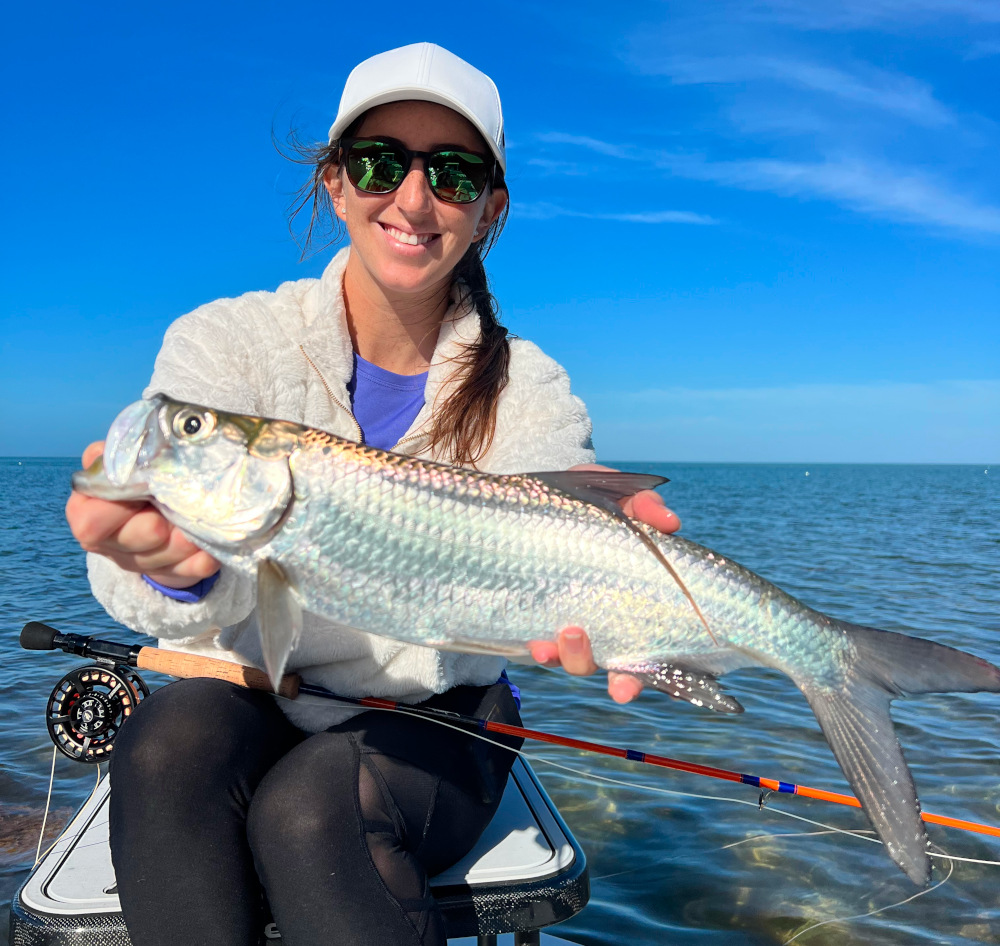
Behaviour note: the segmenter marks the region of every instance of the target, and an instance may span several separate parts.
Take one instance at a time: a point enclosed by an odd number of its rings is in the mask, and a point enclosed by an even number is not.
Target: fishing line
[[[32,869],[36,868],[43,858],[47,856],[61,840],[71,841],[81,836],[82,832],[68,836],[61,834],[53,841],[45,851],[41,853],[41,847],[44,836],[45,824],[49,811],[50,801],[52,792],[55,763],[55,756],[54,754],[50,776],[49,786],[42,826],[39,837],[39,842],[34,863]],[[90,793],[81,806],[81,808],[91,801],[100,787],[101,777],[100,765],[98,764],[95,784]],[[104,842],[94,842],[95,844]],[[84,845],[88,847],[94,845]]]
[[[543,763],[583,777],[626,787],[635,790],[718,801],[725,801],[765,810],[759,803],[730,797],[685,792],[629,782],[619,779],[588,772],[550,760],[542,756],[516,749],[443,720],[427,717],[418,717],[502,748],[531,761]],[[944,853],[928,852],[931,857],[947,859],[949,863],[948,873],[941,881],[902,900],[862,914],[829,918],[805,928],[783,942],[784,946],[820,927],[834,923],[841,923],[868,918],[906,904],[937,890],[950,880],[954,871],[954,861],[960,859]],[[881,845],[882,841],[875,837],[865,836],[874,833],[865,829],[858,831],[843,829],[776,808],[770,808],[774,813],[811,824],[824,830],[817,832],[800,833],[806,835],[837,833]],[[374,707],[383,711],[407,713],[387,707]],[[756,838],[751,838],[724,846],[721,850]],[[986,862],[1000,867],[1000,861]],[[763,835],[767,837],[774,837],[783,835]]]
[[[55,766],[57,751],[56,747],[53,743],[52,753],[52,757],[48,787],[45,805],[38,843],[36,850],[36,856],[33,868],[38,864],[41,859],[41,849],[50,808],[50,804],[53,787]]]
[[[696,852],[699,856],[727,850],[749,842],[770,839],[778,839],[804,837],[822,836],[836,833],[831,830],[808,832],[776,832],[759,834],[714,848]],[[651,863],[607,874],[592,876],[591,881],[607,880],[630,874],[646,871],[651,867],[658,867],[662,865],[690,859],[695,853],[663,858],[657,858]]]
[[[876,909],[866,913],[843,917],[831,918],[814,924],[805,928],[783,942],[782,946],[786,946],[802,936],[820,927],[833,923],[839,923],[868,918],[906,904],[935,891],[948,882],[954,872],[954,863],[949,866],[948,875],[933,886],[920,891],[900,901]]]
[[[446,721],[429,717],[417,717],[481,740],[491,745],[498,746],[531,761],[545,764],[582,777],[587,781],[595,780],[628,788],[639,791],[705,800],[722,801],[751,807],[759,810],[766,810],[825,829],[829,832],[839,833],[869,841],[878,844],[883,844],[879,839],[866,837],[848,829],[843,829],[777,808],[761,809],[758,802],[726,796],[719,796],[668,789],[659,786],[645,785],[578,769],[523,750],[515,749],[481,734],[473,732]],[[376,709],[389,712],[401,712],[406,715],[405,711],[395,710],[388,707],[376,707]]]
[[[758,802],[732,797],[689,792],[632,782],[575,768],[534,753],[513,748],[481,734],[437,718],[422,716],[415,717],[456,731],[509,751],[530,761],[540,763],[580,776],[586,781],[599,781],[645,792],[705,800],[728,802],[767,811],[823,829],[819,832],[808,832],[808,834],[820,834],[837,833],[878,845],[884,844],[870,829],[845,829],[809,818],[783,809],[766,806],[762,808]],[[929,857],[954,861],[964,861],[992,866],[1000,866],[1000,860],[980,860],[929,851]],[[412,716],[404,711],[387,707],[371,707],[377,711],[394,712]],[[720,849],[754,839],[750,838],[735,842]],[[783,835],[766,834],[758,837],[779,837]]]
[[[803,837],[814,837],[828,835],[836,832],[832,828],[820,831],[804,832],[766,832],[723,845],[719,850],[724,850],[736,847],[743,844],[755,841],[769,839],[779,839]],[[854,834],[858,836],[862,835],[873,834],[871,830],[858,829]]]
[[[730,782],[751,785],[762,790],[758,804],[762,808],[772,794],[789,794],[821,800],[860,809],[862,804],[855,796],[697,763],[688,762],[634,749],[616,747],[499,722],[462,716],[458,714],[424,707],[414,707],[391,700],[371,697],[359,698],[339,696],[322,687],[298,681],[299,695],[315,696],[369,709],[395,710],[417,718],[439,720],[443,717],[478,726],[482,730],[576,749],[664,768],[692,773]],[[988,825],[922,811],[919,816],[925,823],[941,825],[1000,838],[1000,827]]]
[[[11,752],[4,752],[4,761],[18,758],[22,756],[34,755],[47,748],[52,745],[51,738],[41,743]]]
[[[106,757],[119,727],[150,691],[132,667],[162,672],[179,677],[217,677],[245,687],[272,690],[265,674],[258,669],[211,658],[167,652],[141,645],[125,645],[60,632],[39,622],[28,622],[21,631],[21,646],[30,650],[60,650],[97,660],[97,664],[66,675],[53,692],[46,721],[52,738],[67,756],[92,763]],[[761,788],[760,808],[773,793],[797,795],[861,809],[861,802],[852,795],[672,758],[630,748],[621,748],[425,707],[414,707],[384,698],[342,696],[290,674],[279,685],[279,695],[292,699],[302,695],[329,699],[366,709],[394,710],[420,718],[442,719],[476,726],[482,731],[538,741]],[[922,821],[1000,838],[1000,827],[924,812],[919,813]]]
[[[581,778],[586,782],[602,782],[637,791],[672,796],[733,803],[763,810],[765,796],[763,792],[757,802],[739,798],[681,791],[629,781],[576,768],[521,749],[515,749],[483,734],[441,719],[428,716],[417,717],[501,748],[536,763],[541,763]],[[785,941],[784,946],[820,927],[834,923],[865,919],[910,902],[937,890],[952,878],[955,861],[1000,867],[1000,862],[954,856],[943,853],[929,852],[931,857],[949,859],[949,870],[946,877],[928,889],[920,891],[900,901],[861,914],[831,918],[808,926]],[[715,850],[725,850],[747,842],[765,838],[794,837],[836,833],[877,844],[882,843],[878,838],[868,836],[870,831],[844,829],[777,808],[769,808],[770,812],[823,829],[816,832],[798,832],[783,834],[764,834],[736,841]],[[53,789],[56,749],[54,745],[45,813],[36,856],[35,866],[59,843],[59,838],[42,854],[41,847]],[[395,707],[385,706],[370,706],[365,708],[409,715],[417,715]],[[94,797],[100,785],[100,765],[98,764],[96,782],[87,801]],[[629,871],[593,878],[599,880],[613,878]]]

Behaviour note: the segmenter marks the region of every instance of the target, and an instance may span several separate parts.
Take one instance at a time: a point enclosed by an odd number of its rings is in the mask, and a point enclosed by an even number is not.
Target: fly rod
[[[96,661],[97,666],[68,674],[53,691],[47,720],[54,743],[67,755],[80,761],[99,762],[109,754],[118,728],[148,691],[141,680],[136,681],[120,668],[139,668],[182,678],[211,677],[249,688],[273,691],[267,675],[261,670],[214,658],[179,653],[141,645],[130,646],[73,634],[63,634],[40,622],[28,622],[21,631],[20,645],[27,650],[61,650]],[[296,673],[284,675],[277,695],[290,699],[307,695],[369,709],[391,710],[412,716],[462,725],[481,731],[532,740],[747,785],[777,793],[797,795],[861,809],[855,796],[666,757],[630,748],[621,748],[431,708],[425,708],[376,697],[353,698],[338,695],[323,687],[302,681]],[[1000,827],[921,811],[922,821],[1000,838]]]

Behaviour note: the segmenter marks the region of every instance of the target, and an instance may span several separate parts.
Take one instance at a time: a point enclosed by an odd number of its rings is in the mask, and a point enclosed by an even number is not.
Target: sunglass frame
[[[381,195],[391,193],[401,185],[410,171],[415,157],[422,158],[424,175],[434,196],[445,203],[462,205],[474,202],[488,189],[495,185],[498,162],[493,155],[476,152],[457,145],[445,145],[430,151],[423,151],[408,148],[403,142],[388,136],[370,135],[343,138],[339,143],[339,161],[344,166],[351,184],[364,193]],[[370,142],[387,145],[399,151],[405,158],[405,162],[400,180],[393,186],[385,190],[370,191],[360,186],[350,174],[349,155],[351,148],[360,142]],[[482,160],[484,171],[483,185],[471,200],[451,200],[440,194],[430,175],[430,161],[435,156],[449,153],[470,156]]]

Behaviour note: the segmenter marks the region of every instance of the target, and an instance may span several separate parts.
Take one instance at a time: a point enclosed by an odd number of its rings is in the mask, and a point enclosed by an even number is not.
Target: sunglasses
[[[349,181],[361,191],[374,194],[388,193],[398,188],[409,171],[414,157],[422,158],[426,177],[432,191],[437,198],[448,203],[466,203],[476,200],[493,180],[496,164],[493,158],[479,154],[448,148],[428,152],[411,150],[394,138],[346,138],[341,141],[341,153]]]

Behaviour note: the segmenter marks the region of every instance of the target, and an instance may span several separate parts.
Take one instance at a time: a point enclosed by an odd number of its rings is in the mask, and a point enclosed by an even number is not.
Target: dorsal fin
[[[573,470],[524,474],[541,481],[550,487],[583,501],[604,509],[626,525],[650,550],[669,573],[690,603],[714,644],[719,643],[697,603],[679,575],[656,544],[638,524],[627,516],[618,504],[618,500],[631,496],[642,489],[650,489],[669,481],[665,478],[652,474],[627,473],[601,470]]]
[[[604,499],[616,502],[629,497],[642,490],[651,489],[670,481],[666,478],[658,475],[605,470],[571,470],[523,474],[524,476],[541,480],[551,487],[586,501],[592,502],[597,505],[604,505],[598,499]]]

